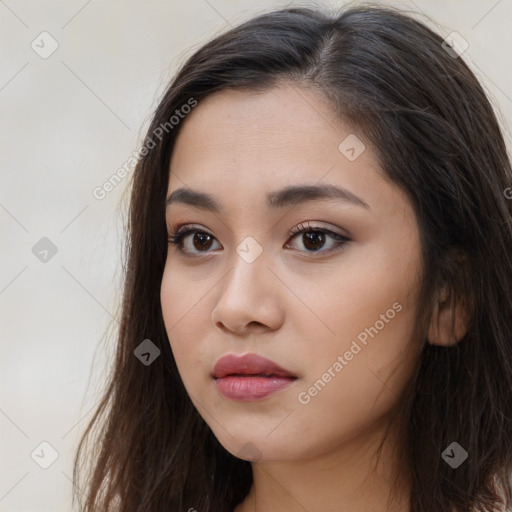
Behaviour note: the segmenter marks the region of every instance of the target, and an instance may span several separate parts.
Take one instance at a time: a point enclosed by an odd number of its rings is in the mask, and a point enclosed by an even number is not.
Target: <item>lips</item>
[[[297,378],[297,377],[271,360],[255,354],[246,354],[242,356],[228,355],[221,358],[216,363],[212,372],[212,377],[216,379],[231,376],[251,376],[270,377]]]
[[[270,360],[255,354],[246,354],[242,356],[228,355],[218,360],[211,375],[215,380],[217,390],[226,398],[239,402],[253,402],[263,400],[292,385],[298,377]]]

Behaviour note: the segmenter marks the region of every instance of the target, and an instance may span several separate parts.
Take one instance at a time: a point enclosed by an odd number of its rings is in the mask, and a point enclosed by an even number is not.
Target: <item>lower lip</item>
[[[228,376],[215,379],[218,390],[226,397],[238,401],[255,401],[263,399],[284,388],[294,382],[295,378],[279,377],[273,377],[251,376],[244,377],[238,376]]]

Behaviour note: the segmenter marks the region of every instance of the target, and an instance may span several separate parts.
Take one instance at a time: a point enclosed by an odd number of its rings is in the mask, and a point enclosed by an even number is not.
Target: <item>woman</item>
[[[133,176],[125,289],[115,365],[102,401],[79,446],[74,476],[77,487],[87,489],[83,510],[242,512],[314,510],[429,511],[509,510],[512,485],[512,288],[512,204],[505,193],[512,184],[512,172],[500,127],[480,84],[458,54],[423,24],[390,8],[352,7],[336,14],[295,7],[260,15],[205,44],[180,69],[156,110]],[[79,459],[94,428],[102,427],[89,481],[85,487],[78,480]]]

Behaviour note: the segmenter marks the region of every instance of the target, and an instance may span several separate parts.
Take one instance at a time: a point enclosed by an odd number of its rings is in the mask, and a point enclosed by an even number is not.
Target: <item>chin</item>
[[[252,436],[247,435],[239,437],[230,437],[226,439],[221,439],[217,438],[225,449],[234,456],[240,459],[252,462],[262,461],[266,462],[275,461],[283,461],[289,459],[291,447],[283,446],[282,442],[277,442],[268,438],[266,433]]]

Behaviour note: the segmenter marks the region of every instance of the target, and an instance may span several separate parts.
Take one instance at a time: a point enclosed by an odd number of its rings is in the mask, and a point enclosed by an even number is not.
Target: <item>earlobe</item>
[[[439,301],[432,315],[427,335],[427,339],[430,344],[442,346],[453,346],[463,338],[467,332],[469,321],[472,315],[472,309],[469,305],[458,302],[453,306],[447,299],[447,295],[446,290],[443,290]]]

